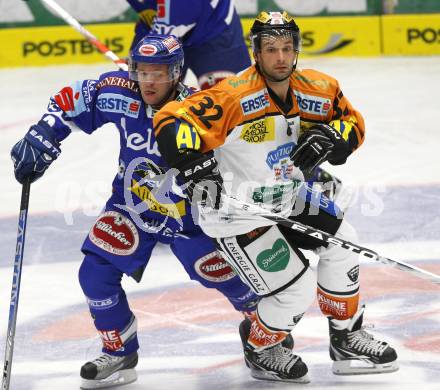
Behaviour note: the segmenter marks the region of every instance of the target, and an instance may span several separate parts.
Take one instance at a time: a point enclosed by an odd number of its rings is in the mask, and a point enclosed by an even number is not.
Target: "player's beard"
[[[294,66],[289,70],[291,71],[286,71],[284,75],[278,75],[273,73],[275,72],[268,72],[265,68],[265,67],[260,64],[259,65],[259,69],[262,75],[268,80],[274,82],[281,82],[287,80],[290,76],[294,70]]]

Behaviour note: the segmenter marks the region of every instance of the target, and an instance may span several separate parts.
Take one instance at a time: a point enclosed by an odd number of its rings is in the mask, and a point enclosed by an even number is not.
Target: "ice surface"
[[[343,166],[328,168],[341,177],[353,195],[348,217],[358,231],[361,243],[389,257],[403,260],[440,274],[440,215],[438,209],[440,198],[440,123],[439,119],[440,57],[396,58],[365,59],[321,59],[300,61],[303,68],[311,67],[332,75],[339,79],[343,92],[363,114],[367,125],[366,143]],[[114,129],[108,126],[90,136],[79,133],[68,138],[62,145],[63,153],[41,180],[32,185],[11,384],[11,389],[78,389],[80,366],[99,352],[100,342],[95,333],[76,275],[82,258],[79,248],[90,226],[110,193],[110,184],[117,167],[118,138]],[[268,389],[291,388],[299,386],[253,380],[243,362],[237,328],[241,318],[216,291],[207,290],[190,281],[166,247],[158,246],[141,283],[124,280],[131,304],[139,322],[140,349],[139,380],[126,389]],[[439,389],[440,361],[440,316],[439,287],[384,265],[363,261],[361,269],[362,297],[367,303],[366,322],[375,324],[375,334],[390,341],[398,350],[401,369],[396,373],[374,376],[340,377],[331,375],[326,321],[315,304],[294,331],[296,350],[309,365],[312,382],[305,387],[315,389],[382,389],[386,390]],[[112,64],[73,66],[0,70],[0,83],[4,91],[0,108],[0,230],[0,352],[3,357],[10,295],[19,203],[21,187],[14,181],[9,153],[11,147],[40,116],[51,94],[75,79],[96,77],[104,71],[113,69]]]

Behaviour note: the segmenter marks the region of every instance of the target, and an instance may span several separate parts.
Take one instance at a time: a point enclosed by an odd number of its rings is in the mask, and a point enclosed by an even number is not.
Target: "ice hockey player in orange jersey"
[[[254,292],[262,297],[255,314],[240,325],[246,362],[255,378],[295,382],[309,382],[307,365],[291,349],[282,344],[314,300],[316,292],[320,309],[329,320],[330,352],[334,374],[357,374],[390,372],[398,369],[396,351],[385,342],[376,339],[362,328],[364,306],[359,306],[359,256],[338,246],[324,246],[312,237],[302,235],[268,220],[251,218],[248,212],[228,201],[232,196],[350,241],[356,240],[355,231],[344,219],[336,204],[322,194],[317,197],[314,189],[305,184],[305,176],[325,161],[335,165],[344,164],[349,156],[362,144],[364,137],[364,120],[343,94],[336,79],[315,70],[296,68],[300,46],[299,28],[291,16],[284,12],[262,12],[256,19],[251,29],[251,39],[256,63],[236,76],[228,78],[212,88],[195,94],[180,102],[172,102],[163,107],[153,119],[160,152],[170,166],[179,170],[178,180],[187,183],[187,195],[199,209],[198,222],[205,233],[214,238],[225,258]],[[313,250],[319,257],[316,276],[300,249]]]

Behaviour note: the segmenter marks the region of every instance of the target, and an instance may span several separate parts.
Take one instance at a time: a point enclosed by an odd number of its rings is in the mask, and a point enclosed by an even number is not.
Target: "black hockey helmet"
[[[301,41],[299,28],[292,17],[286,11],[280,12],[270,12],[262,11],[256,18],[251,28],[251,33],[250,37],[252,45],[253,51],[256,52],[260,51],[261,47],[261,38],[265,36],[279,37],[284,36],[291,36],[293,40],[294,48],[296,52],[300,52]]]

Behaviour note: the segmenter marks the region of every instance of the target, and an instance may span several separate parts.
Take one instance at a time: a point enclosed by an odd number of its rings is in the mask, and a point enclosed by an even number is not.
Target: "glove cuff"
[[[217,161],[212,153],[206,154],[200,152],[194,151],[189,151],[182,155],[181,157],[174,165],[180,172],[179,176],[185,183],[191,180],[195,182],[205,177],[212,172],[218,171],[218,165]]]
[[[54,130],[48,125],[44,121],[40,121],[38,124],[32,126],[26,134],[24,138],[30,144],[39,150],[47,154],[54,160],[60,155],[61,151],[59,146],[60,144],[56,141],[55,136]]]

